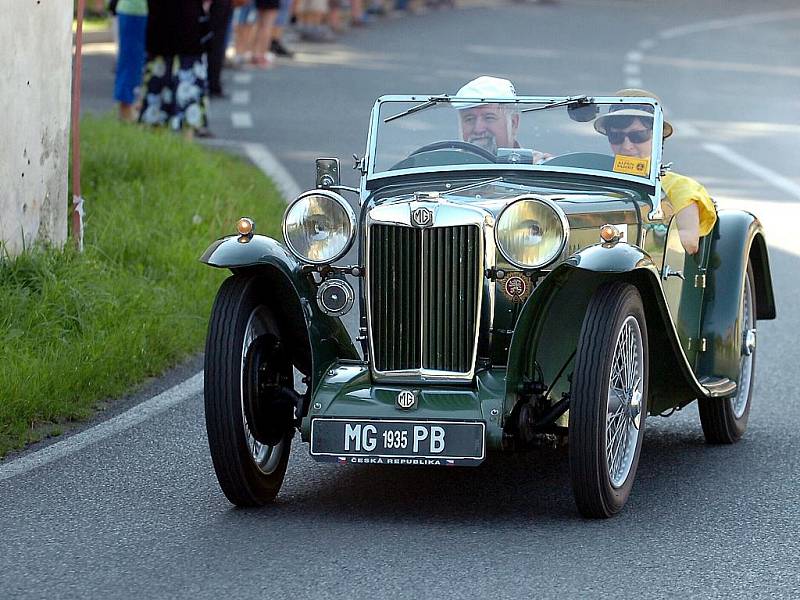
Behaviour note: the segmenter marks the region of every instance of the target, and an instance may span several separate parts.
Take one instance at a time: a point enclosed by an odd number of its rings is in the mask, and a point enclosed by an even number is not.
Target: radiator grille
[[[369,278],[371,331],[375,369],[382,372],[426,369],[434,371],[469,373],[473,365],[480,287],[482,281],[479,228],[473,225],[420,229],[390,225],[372,225],[367,269]]]

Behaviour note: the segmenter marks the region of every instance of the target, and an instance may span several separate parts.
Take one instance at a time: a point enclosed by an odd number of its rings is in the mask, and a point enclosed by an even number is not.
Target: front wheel
[[[736,393],[728,398],[711,398],[698,400],[698,410],[706,441],[712,444],[731,444],[737,442],[746,430],[751,404],[756,345],[756,324],[755,320],[756,306],[752,268],[749,263],[745,275],[743,291],[740,307],[740,315],[742,342],[742,347]]]
[[[259,301],[258,279],[253,277],[232,276],[223,283],[217,295],[211,315],[205,353],[204,397],[207,432],[212,461],[221,489],[232,504],[245,507],[260,506],[272,501],[280,490],[286,471],[293,430],[293,407],[282,390],[292,386],[292,368],[281,345],[280,331],[270,310]]]
[[[600,286],[590,300],[580,333],[570,396],[569,425],[569,450],[570,472],[575,500],[581,515],[590,518],[607,518],[617,513],[626,503],[634,481],[641,449],[647,408],[648,374],[648,343],[646,322],[641,298],[635,286],[617,282]]]

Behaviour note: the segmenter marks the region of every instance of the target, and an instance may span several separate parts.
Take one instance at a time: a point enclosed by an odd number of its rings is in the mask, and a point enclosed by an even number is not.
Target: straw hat
[[[454,107],[460,110],[475,107],[484,104],[480,102],[474,102],[458,101],[458,98],[481,99],[507,99],[512,100],[516,98],[516,92],[513,84],[510,80],[489,76],[480,76],[461,87],[454,98],[452,103]]]
[[[600,133],[605,135],[609,118],[620,116],[627,116],[653,119],[653,111],[651,106],[647,105],[620,104],[611,106],[607,113],[595,119],[594,128]],[[616,91],[613,95],[620,97],[643,97],[652,98],[661,103],[660,97],[646,90],[633,88],[627,88]],[[672,135],[674,128],[667,120],[663,120],[663,138],[665,139]]]

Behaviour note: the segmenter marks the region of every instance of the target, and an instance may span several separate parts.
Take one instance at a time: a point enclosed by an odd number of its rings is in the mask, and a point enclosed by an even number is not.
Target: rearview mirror
[[[578,122],[588,122],[593,120],[599,112],[599,108],[597,104],[591,103],[575,103],[568,106],[567,109],[568,114],[571,119]]]

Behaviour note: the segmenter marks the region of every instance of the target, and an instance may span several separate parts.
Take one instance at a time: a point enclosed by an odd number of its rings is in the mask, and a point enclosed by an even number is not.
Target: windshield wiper
[[[562,106],[570,106],[574,104],[588,104],[594,101],[593,99],[585,95],[578,96],[571,96],[561,100],[521,110],[520,112],[523,113],[554,108]]]
[[[414,106],[402,112],[384,119],[384,123],[387,123],[405,116],[419,112],[441,102],[450,102],[451,98],[445,94],[441,96],[432,96],[426,101],[420,104]]]

